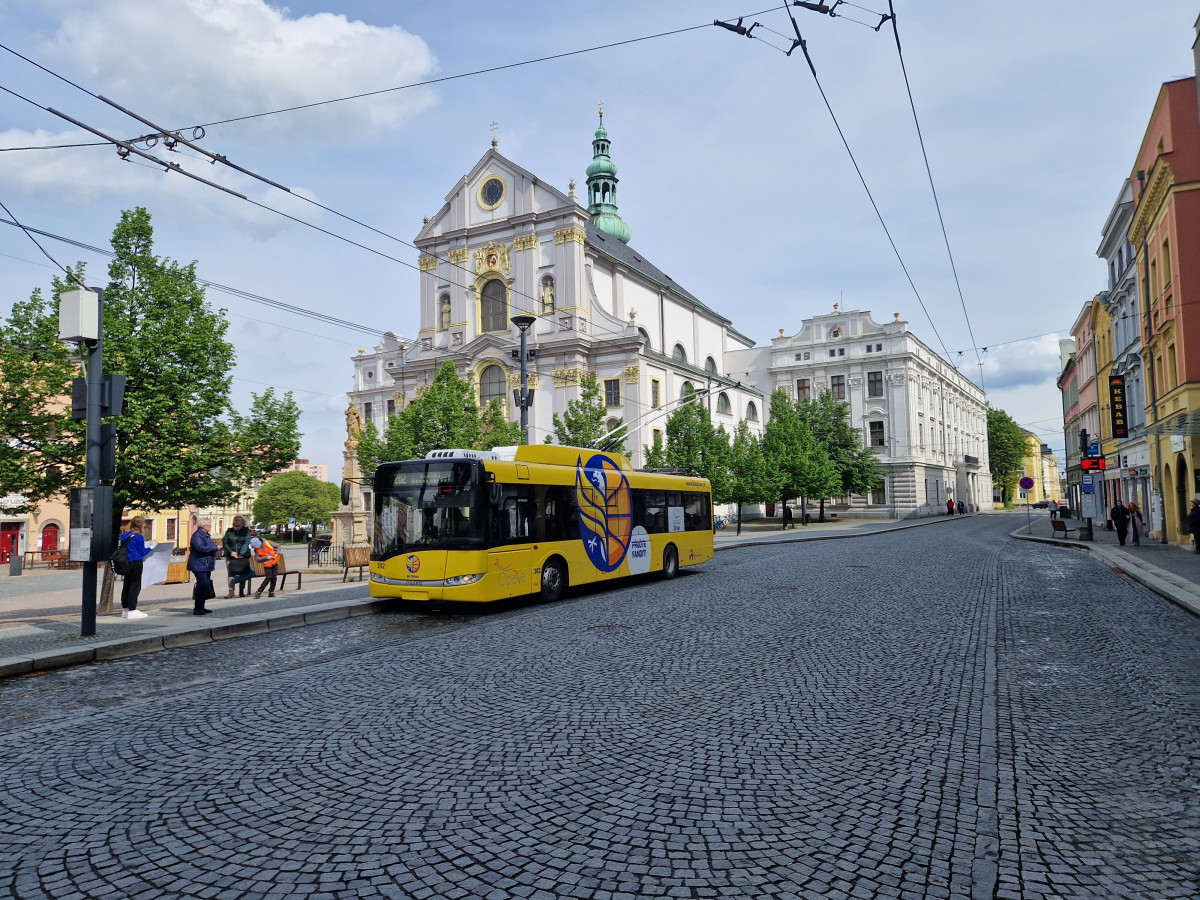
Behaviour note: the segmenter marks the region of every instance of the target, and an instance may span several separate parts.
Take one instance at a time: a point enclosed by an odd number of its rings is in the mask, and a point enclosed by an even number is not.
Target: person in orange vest
[[[277,546],[264,538],[255,537],[250,540],[250,550],[252,557],[262,565],[264,578],[255,594],[256,599],[260,598],[265,588],[268,592],[268,597],[274,597],[277,576],[278,564],[280,556]]]

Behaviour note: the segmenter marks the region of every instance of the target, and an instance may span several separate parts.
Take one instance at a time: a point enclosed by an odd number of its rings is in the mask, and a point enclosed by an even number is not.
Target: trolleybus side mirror
[[[349,505],[351,493],[351,487],[348,481],[343,481],[341,484],[341,502],[343,506]]]

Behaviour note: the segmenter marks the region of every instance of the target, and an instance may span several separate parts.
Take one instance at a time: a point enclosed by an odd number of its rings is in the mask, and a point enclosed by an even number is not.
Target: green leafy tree
[[[254,396],[248,414],[234,411],[229,397],[234,351],[225,337],[228,325],[221,310],[212,309],[195,279],[194,264],[184,265],[154,256],[152,221],[144,208],[123,212],[111,242],[116,255],[110,265],[104,299],[104,371],[127,376],[123,415],[112,420],[116,433],[117,455],[112,524],[115,536],[125,506],[151,510],[214,505],[234,499],[243,486],[289,464],[299,451],[298,408],[289,393],[280,398],[271,391]],[[55,345],[44,337],[57,327],[57,300],[18,307],[5,327],[6,348],[33,347],[40,341],[44,354]],[[29,453],[22,465],[45,476],[58,466],[54,487],[84,483],[84,447],[67,428],[63,430],[73,438],[53,444],[51,453]],[[26,382],[33,411],[69,403],[71,372],[56,359],[53,368],[44,365],[37,371],[54,379]],[[100,610],[111,609],[111,576],[106,573]],[[68,286],[54,281],[55,298]],[[82,265],[74,273],[86,284]]]
[[[569,446],[585,447],[594,446],[609,430],[606,424],[608,412],[602,398],[599,380],[595,377],[585,376],[580,382],[581,394],[579,399],[569,401],[566,410],[561,416],[555,412],[553,416],[553,432],[547,436],[546,442]],[[622,429],[606,441],[607,449],[626,455],[624,444],[626,432]]]
[[[670,414],[665,424],[667,465],[689,475],[706,477],[707,455],[713,443],[713,429],[708,412],[690,384],[684,386],[683,400],[676,410]]]
[[[380,435],[373,421],[367,422],[359,439],[357,450],[357,457],[362,475],[369,478],[378,466],[384,462],[407,460],[415,457],[414,449],[415,441],[413,422],[414,411],[420,409],[416,404],[420,401],[415,401],[400,411],[389,416],[387,422],[384,434]]]
[[[0,406],[0,494],[24,497],[22,505],[9,507],[10,513],[26,512],[48,498],[63,494],[75,481],[77,465],[82,458],[85,423],[71,419],[68,387],[72,379],[82,373],[79,355],[58,340],[57,302],[46,299],[40,289],[35,289],[28,301],[15,301],[7,321],[0,319],[0,384],[6,385],[4,401]],[[54,297],[66,286],[55,280]]]
[[[331,515],[340,503],[340,492],[337,485],[322,481],[306,473],[297,471],[286,471],[272,477],[262,487],[253,505],[253,513],[255,521],[269,524],[284,525],[292,519],[302,523],[327,524],[331,522]]]
[[[454,363],[448,360],[440,367],[428,389],[407,408],[411,417],[413,441],[413,458],[423,458],[430,450],[455,448],[476,448],[480,440],[480,414],[472,385],[458,375]]]
[[[649,469],[660,469],[668,467],[666,448],[661,430],[654,430],[651,445],[642,445],[645,456],[645,467]]]
[[[819,447],[826,453],[839,475],[839,486],[829,495],[868,494],[883,481],[884,472],[874,452],[864,446],[861,432],[850,424],[848,416],[849,404],[834,398],[832,392],[825,390],[815,398],[801,398],[796,403],[798,416],[810,429]],[[821,495],[819,517],[823,522],[825,497]]]
[[[766,502],[774,497],[774,488],[760,442],[750,430],[747,421],[741,420],[736,428],[732,438],[727,464],[729,476],[729,499],[719,502],[733,502],[737,505],[738,534],[741,534],[743,505]]]
[[[773,494],[783,503],[793,498],[823,498],[840,490],[840,478],[835,467],[824,450],[818,446],[815,438],[784,389],[778,387],[772,394],[770,416],[764,429],[763,449],[774,486]]]
[[[499,446],[514,446],[524,443],[524,435],[519,422],[512,422],[508,420],[498,399],[493,399],[480,411],[479,426],[479,439],[476,449],[489,450]]]
[[[988,447],[990,468],[994,484],[1002,489],[1004,506],[1011,509],[1019,478],[1022,474],[1022,463],[1026,449],[1026,434],[1008,413],[989,404],[987,408]]]

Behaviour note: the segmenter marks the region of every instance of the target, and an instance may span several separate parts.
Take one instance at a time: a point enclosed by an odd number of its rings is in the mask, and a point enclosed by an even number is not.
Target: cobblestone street
[[[671,582],[644,581],[573,593],[564,601],[478,614],[396,613],[368,616],[0,681],[0,895],[21,898],[574,898],[709,897],[794,898],[1195,898],[1200,887],[1200,620],[1077,551],[1009,539],[1015,516],[993,515],[840,540],[731,549]]]

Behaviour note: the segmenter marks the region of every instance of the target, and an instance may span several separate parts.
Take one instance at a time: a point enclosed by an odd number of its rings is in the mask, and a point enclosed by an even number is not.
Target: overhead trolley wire
[[[919,120],[904,59],[892,0],[888,0],[890,17],[898,56],[915,127],[943,237],[960,302],[972,344],[976,343],[961,284],[952,252],[943,215],[935,186]],[[980,388],[985,390],[982,357],[976,348],[977,363],[980,376]]]
[[[831,117],[840,138],[892,249],[934,333],[942,347],[947,362],[953,366],[952,358],[919,292],[881,213],[824,90],[816,71],[815,67],[791,10],[785,4],[782,8],[787,12],[796,36],[792,49],[801,49],[822,99]]]

